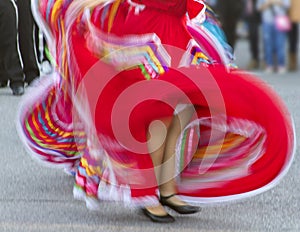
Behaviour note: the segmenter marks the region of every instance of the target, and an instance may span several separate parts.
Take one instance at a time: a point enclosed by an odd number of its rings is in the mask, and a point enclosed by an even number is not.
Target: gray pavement
[[[96,212],[87,210],[83,202],[74,201],[72,194],[73,178],[66,175],[60,170],[45,167],[32,160],[23,147],[16,133],[15,122],[17,107],[20,98],[11,95],[10,89],[0,89],[0,156],[1,160],[0,171],[0,232],[53,232],[117,231],[204,231],[227,232],[236,231],[245,232],[260,231],[265,232],[300,231],[300,171],[299,144],[292,167],[283,180],[273,189],[255,197],[238,202],[214,206],[206,207],[198,214],[190,216],[182,216],[176,215],[177,221],[172,224],[164,225],[152,223],[137,210],[125,208],[121,205],[113,203],[103,203],[103,210]],[[296,130],[300,135],[300,72],[279,75],[275,74],[267,75],[257,70],[256,74],[270,84],[284,100],[294,117]],[[236,53],[239,66],[244,67],[249,59],[247,47],[244,41],[239,41]]]

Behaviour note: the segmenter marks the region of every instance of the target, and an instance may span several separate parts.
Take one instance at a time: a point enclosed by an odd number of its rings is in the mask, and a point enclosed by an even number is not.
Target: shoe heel
[[[174,217],[173,217],[167,213],[166,215],[156,215],[152,213],[145,208],[142,208],[142,213],[143,211],[144,215],[151,219],[152,222],[161,223],[170,223],[175,221]]]

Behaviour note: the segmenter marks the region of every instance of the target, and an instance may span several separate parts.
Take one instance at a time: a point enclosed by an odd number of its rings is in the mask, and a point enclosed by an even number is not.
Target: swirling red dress
[[[195,105],[195,112],[193,119],[184,130],[178,140],[176,151],[177,190],[186,200],[196,203],[213,203],[240,199],[258,194],[271,188],[284,176],[291,164],[295,147],[293,122],[287,108],[275,91],[260,79],[238,69],[232,69],[222,61],[223,54],[210,53],[214,39],[209,41],[209,48],[204,47],[206,34],[201,34],[201,28],[192,22],[192,18],[200,19],[205,6],[199,1],[163,0],[70,1],[41,0],[35,3],[36,8],[35,15],[48,38],[49,46],[56,63],[56,72],[49,77],[43,78],[33,92],[24,97],[20,108],[18,128],[23,142],[30,154],[44,163],[76,171],[74,191],[75,197],[85,199],[88,207],[93,208],[98,207],[99,200],[119,200],[131,205],[153,205],[158,203],[157,185],[152,162],[147,145],[147,133],[149,126],[153,121],[172,117],[179,106]]]

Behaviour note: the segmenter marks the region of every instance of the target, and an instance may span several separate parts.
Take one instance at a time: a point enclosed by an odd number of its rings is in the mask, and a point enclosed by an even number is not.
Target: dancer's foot
[[[175,220],[172,216],[167,213],[164,208],[160,203],[159,205],[151,207],[146,207],[142,209],[143,213],[153,221],[153,222],[166,223],[174,222]]]
[[[164,196],[160,195],[160,200],[161,204],[167,206],[172,209],[181,214],[191,214],[199,212],[201,209],[200,207],[189,205],[176,196],[176,194],[170,194],[172,195]]]

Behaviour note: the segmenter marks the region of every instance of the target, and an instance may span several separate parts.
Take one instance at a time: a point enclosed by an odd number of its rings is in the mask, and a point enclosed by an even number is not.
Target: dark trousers
[[[289,39],[289,53],[292,54],[297,54],[299,38],[299,31],[298,24],[296,23],[292,23],[292,27],[291,30],[290,30],[288,35]]]
[[[244,8],[244,4],[242,0],[220,0],[217,2],[216,9],[216,13],[219,15],[222,26],[222,30],[223,29],[227,39],[227,41],[232,48],[234,48],[237,38],[236,32],[237,24],[241,17],[242,12]]]
[[[19,46],[23,63],[23,71],[25,75],[25,82],[30,82],[40,75],[39,70],[36,51],[37,51],[36,45],[38,40],[36,30],[38,30],[31,12],[31,0],[18,0],[17,2],[19,18]]]
[[[1,0],[0,3],[0,81],[3,82],[10,80],[10,85],[19,84],[23,84],[23,73],[19,55],[17,41],[17,10],[15,4],[13,0]]]
[[[259,26],[260,22],[255,19],[249,19],[248,21],[247,19],[249,31],[249,41],[251,57],[254,60],[259,61]]]

